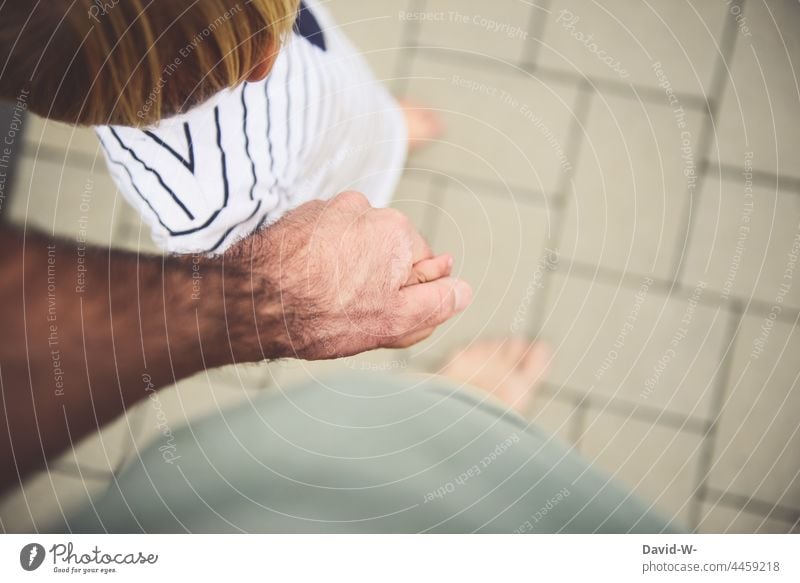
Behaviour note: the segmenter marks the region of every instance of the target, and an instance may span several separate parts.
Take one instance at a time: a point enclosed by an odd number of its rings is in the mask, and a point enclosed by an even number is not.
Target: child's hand
[[[438,256],[425,259],[419,261],[412,266],[411,274],[405,284],[406,286],[430,282],[450,275],[451,273],[453,262],[452,256],[448,254],[443,254]]]

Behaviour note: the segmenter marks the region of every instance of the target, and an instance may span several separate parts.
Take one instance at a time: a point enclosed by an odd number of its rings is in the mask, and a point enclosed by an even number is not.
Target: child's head
[[[282,41],[294,22],[299,0],[48,0],[34,3],[29,0],[10,0],[0,4],[0,99],[13,100],[24,90],[30,91],[26,101],[32,111],[52,119],[82,124],[146,125],[189,108],[222,90],[234,86],[250,77],[267,72]]]

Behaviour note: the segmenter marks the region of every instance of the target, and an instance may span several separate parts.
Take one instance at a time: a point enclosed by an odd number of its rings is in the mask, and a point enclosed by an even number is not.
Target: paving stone
[[[679,92],[705,95],[709,90],[726,10],[723,2],[675,2],[668,0],[634,3],[623,0],[608,0],[601,3],[556,0],[549,5],[550,15],[545,29],[544,46],[539,49],[538,63],[578,74],[657,88],[660,82],[653,69],[654,62],[661,62],[672,86]]]
[[[752,164],[755,169],[774,174],[800,177],[800,104],[795,74],[800,56],[800,38],[796,33],[800,24],[800,4],[790,0],[756,2],[747,0],[744,5],[741,22],[746,29],[740,28],[734,53],[728,64],[730,74],[715,124],[716,130],[715,139],[711,149],[711,158],[738,167],[743,165],[746,153],[752,153]]]
[[[619,271],[671,279],[676,250],[682,247],[686,236],[685,212],[697,188],[697,141],[702,119],[700,114],[686,110],[677,115],[667,103],[642,102],[626,97],[597,95],[592,101],[588,121],[582,136],[583,142],[574,183],[570,187],[562,243],[562,253],[586,263],[597,264]]]
[[[737,340],[729,377],[725,405],[722,410],[715,441],[715,448],[708,484],[716,490],[754,498],[800,511],[800,431],[797,413],[800,408],[800,362],[797,357],[800,352],[800,332],[797,327],[781,322],[772,323],[771,318],[749,315],[744,318]]]
[[[714,413],[711,408],[718,370],[728,339],[729,313],[699,302],[708,291],[699,286],[686,293],[669,296],[653,288],[652,280],[643,277],[638,288],[562,274],[561,267],[550,283],[541,337],[553,346],[555,353],[549,383],[569,387],[593,397],[622,401],[636,408],[655,409],[701,420],[710,420]]]
[[[526,416],[536,425],[552,435],[556,436],[566,443],[572,445],[580,434],[583,412],[575,407],[575,402],[559,399],[547,394],[540,392],[534,399],[531,407]]]
[[[515,64],[522,58],[533,17],[541,18],[545,14],[531,3],[520,0],[510,0],[502,2],[483,2],[479,0],[436,0],[436,2],[428,2],[424,11],[411,11],[407,13],[410,20],[416,19],[419,23],[419,36],[418,41],[420,45],[445,47],[449,50],[471,54],[477,54]]]
[[[701,514],[702,518],[697,531],[701,533],[714,533],[718,534],[735,533],[751,534],[756,533],[768,533],[779,534],[800,533],[800,525],[789,520],[785,520],[775,517],[768,517],[723,505],[703,503]]]
[[[566,86],[548,82],[513,68],[479,66],[466,61],[456,63],[443,60],[443,49],[430,48],[418,51],[406,92],[407,97],[434,110],[442,117],[446,130],[443,136],[409,158],[407,165],[430,168],[460,178],[469,177],[513,187],[538,194],[553,195],[565,177],[569,177],[575,164],[568,154],[568,135],[577,93],[575,86]]]
[[[99,166],[103,167],[105,163],[101,152],[99,141],[95,133],[91,128],[74,126],[59,122],[46,119],[31,113],[27,118],[25,132],[25,141],[28,151],[35,154],[39,148],[52,151],[71,152],[78,152],[84,161],[90,161],[96,158]]]
[[[17,224],[26,223],[47,233],[52,233],[73,239],[83,238],[89,243],[106,244],[114,238],[115,215],[119,206],[125,204],[110,176],[101,162],[94,168],[63,164],[47,160],[24,156],[21,160],[9,208],[9,219]]]
[[[543,209],[526,204],[513,197],[483,195],[451,181],[448,185],[437,222],[436,236],[432,243],[437,252],[448,252],[454,255],[454,275],[471,284],[474,296],[472,306],[438,329],[433,337],[420,346],[414,354],[426,353],[426,358],[441,360],[455,348],[488,336],[501,337],[526,334],[533,304],[538,296],[542,279],[551,268],[549,263],[557,260],[544,253],[544,242],[549,228],[547,215]]]
[[[41,472],[26,480],[23,485],[9,491],[0,498],[0,523],[5,533],[42,533],[55,532],[54,526],[88,503],[89,497],[107,487],[108,482],[87,477],[82,478],[54,471],[49,473]]]
[[[614,479],[626,485],[643,499],[654,504],[654,508],[675,524],[685,528],[689,521],[690,499],[694,493],[697,470],[697,459],[700,453],[701,437],[650,423],[620,416],[601,410],[593,409],[588,413],[579,446],[580,451]]]
[[[435,233],[435,220],[442,212],[441,201],[444,195],[444,187],[438,174],[425,170],[412,170],[405,172],[392,201],[391,206],[401,211],[410,218],[415,227],[426,240],[430,241]]]
[[[694,211],[694,227],[682,279],[685,286],[700,280],[706,281],[724,303],[733,295],[748,300],[752,298],[773,305],[779,302],[785,306],[800,307],[800,284],[793,282],[800,250],[800,194],[746,183],[744,177],[739,181],[722,180],[709,176],[704,182],[702,194]]]
[[[369,63],[377,79],[391,85],[395,79],[397,59],[407,58],[404,41],[405,20],[403,16],[408,10],[408,0],[372,0],[368,2],[356,2],[335,0],[325,5],[333,15],[339,30],[352,41]]]

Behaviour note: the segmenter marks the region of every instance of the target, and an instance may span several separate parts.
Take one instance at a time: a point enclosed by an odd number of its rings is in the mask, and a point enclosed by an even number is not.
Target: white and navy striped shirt
[[[314,1],[302,2],[295,31],[283,48],[266,80],[247,83],[220,93],[190,111],[162,121],[148,129],[113,126],[96,127],[110,170],[126,199],[143,215],[158,246],[173,253],[218,253],[264,224],[273,222],[289,210],[311,199],[327,199],[348,188],[363,192],[374,206],[385,206],[391,199],[405,160],[407,135],[403,117],[394,100],[372,75],[363,57],[336,28],[328,13]]]

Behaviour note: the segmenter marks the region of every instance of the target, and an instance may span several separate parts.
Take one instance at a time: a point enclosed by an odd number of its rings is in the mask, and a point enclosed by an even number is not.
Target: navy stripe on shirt
[[[194,220],[195,216],[176,195],[172,189],[168,187],[159,173],[140,159],[133,149],[126,145],[121,139],[119,135],[112,125],[110,131],[121,147],[125,150],[148,171],[154,174],[161,185],[170,195],[176,203],[190,219]]]
[[[316,18],[302,0],[299,7],[294,27],[297,33],[304,37],[311,43],[323,51],[327,51],[325,38],[323,33]]]
[[[183,125],[185,137],[187,141],[187,147],[189,158],[189,160],[187,160],[159,137],[149,130],[144,130],[144,133],[158,144],[169,152],[191,172],[194,173],[194,147],[188,122],[184,122]]]

